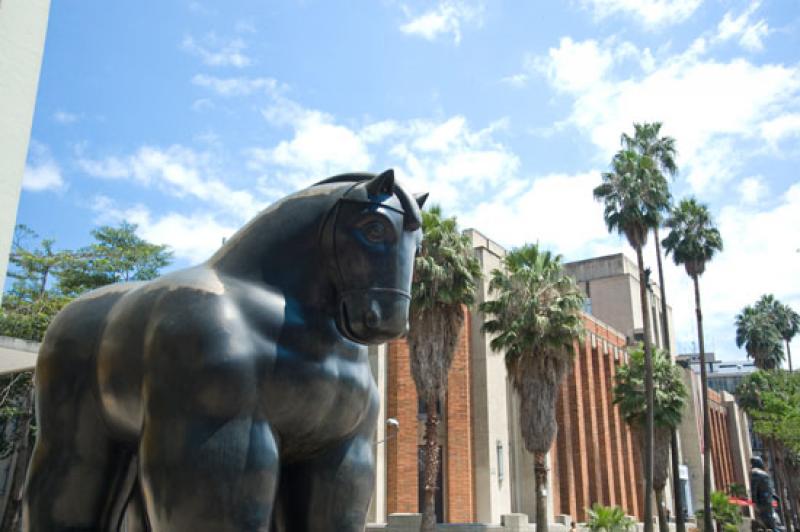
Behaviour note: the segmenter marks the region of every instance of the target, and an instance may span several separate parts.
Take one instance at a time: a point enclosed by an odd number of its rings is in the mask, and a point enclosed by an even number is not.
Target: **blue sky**
[[[18,220],[65,248],[85,245],[94,226],[128,220],[138,224],[141,237],[173,247],[178,267],[201,261],[250,217],[277,198],[336,172],[393,168],[410,189],[431,192],[433,202],[507,247],[536,240],[574,260],[631,249],[604,228],[601,207],[590,194],[619,144],[619,135],[637,121],[663,121],[665,133],[677,138],[680,172],[672,187],[677,199],[691,193],[710,205],[727,246],[702,279],[708,347],[727,359],[744,357],[733,344],[733,316],[766,291],[800,310],[800,7],[796,0],[581,0],[538,2],[495,0],[383,0],[335,2],[321,0],[122,2],[53,2]],[[695,336],[692,289],[683,270],[669,266],[666,277],[680,350],[692,350]]]

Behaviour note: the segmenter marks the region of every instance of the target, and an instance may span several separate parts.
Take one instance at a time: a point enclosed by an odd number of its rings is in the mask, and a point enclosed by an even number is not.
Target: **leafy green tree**
[[[646,277],[642,250],[646,243],[649,231],[660,223],[660,214],[669,203],[670,197],[666,182],[661,175],[657,164],[652,157],[640,155],[636,150],[626,149],[617,153],[611,162],[611,171],[602,174],[603,183],[593,190],[594,198],[604,202],[604,218],[609,231],[615,231],[625,236],[628,242],[636,251],[639,279],[644,338],[645,362],[645,395],[648,414],[645,427],[644,450],[645,461],[644,520],[645,532],[652,532],[653,458],[653,389],[650,320],[646,288]]]
[[[741,512],[738,506],[730,502],[727,494],[722,491],[714,491],[711,495],[711,511],[713,518],[717,523],[718,527],[721,532],[738,532],[739,526],[743,521]],[[696,513],[699,523],[704,523],[706,527],[710,519],[706,520],[704,511],[699,509]],[[701,530],[712,530],[709,528],[705,528],[701,527]]]
[[[774,478],[780,493],[786,488],[789,492],[793,508],[797,500],[796,482],[792,475],[787,474],[787,466],[792,467],[794,459],[800,451],[800,375],[788,372],[769,370],[759,370],[745,377],[737,390],[737,401],[751,418],[753,430],[761,437],[772,458]],[[786,504],[781,504],[781,511],[784,521],[790,529],[792,520],[786,519],[796,517],[787,512]]]
[[[567,275],[563,268],[560,255],[554,255],[536,245],[526,245],[508,253],[503,260],[504,269],[494,269],[488,291],[494,298],[483,303],[480,308],[488,317],[483,326],[483,331],[494,334],[491,344],[493,351],[504,351],[507,371],[520,401],[519,423],[526,449],[534,455],[535,468],[536,518],[536,529],[543,532],[548,530],[546,490],[547,480],[546,454],[551,447],[557,430],[555,410],[561,383],[572,364],[576,343],[583,335],[583,320],[581,314],[584,299],[573,278]]]
[[[444,218],[439,207],[435,206],[422,213],[423,240],[415,261],[408,340],[411,371],[419,397],[424,403],[426,411],[424,458],[425,464],[422,532],[433,532],[436,526],[435,501],[439,463],[438,426],[440,419],[437,405],[444,405],[448,373],[465,317],[466,307],[473,303],[476,286],[481,274],[480,265],[474,256],[469,238],[459,232],[455,217]]]
[[[102,227],[92,233],[97,242],[79,252],[56,251],[54,241],[49,239],[42,240],[29,228],[23,225],[17,227],[9,261],[10,267],[9,278],[13,280],[9,291],[4,295],[0,312],[0,335],[35,341],[41,341],[50,322],[63,307],[83,291],[121,280],[154,278],[159,274],[159,269],[169,264],[171,255],[164,246],[155,246],[135,236],[136,226],[124,223],[118,228]],[[18,528],[22,488],[35,430],[32,372],[28,371],[0,377],[0,457],[16,456],[15,465],[10,475],[10,495],[0,528],[4,531]]]
[[[71,255],[62,268],[59,277],[59,288],[64,294],[75,296],[85,291],[116,282],[149,280],[158,276],[158,272],[171,262],[172,254],[165,246],[150,243],[136,235],[137,225],[123,222],[117,227],[103,226],[91,232],[95,242],[89,246],[81,249]]]
[[[654,411],[655,438],[654,461],[654,486],[659,514],[659,523],[661,532],[667,532],[669,528],[664,510],[664,489],[669,476],[670,435],[680,423],[688,395],[678,368],[672,364],[671,357],[662,349],[653,349],[653,376],[655,392]],[[635,434],[643,441],[646,413],[644,392],[645,366],[644,353],[641,347],[629,348],[628,363],[618,366],[615,378],[614,403],[619,405],[621,415],[633,429]]]
[[[0,335],[36,341],[41,339],[51,319],[70,299],[53,288],[54,281],[70,252],[54,250],[54,240],[48,239],[40,240],[38,235],[25,225],[17,225],[9,261],[10,268],[7,276],[13,280],[9,291],[4,295],[0,312]]]
[[[634,133],[633,138],[624,132],[621,138],[621,144],[628,149],[632,149],[641,155],[650,157],[655,161],[662,178],[666,181],[667,176],[674,177],[678,171],[676,160],[677,151],[675,138],[661,135],[662,122],[653,123],[634,123]],[[659,231],[661,223],[653,227],[661,301],[662,320],[661,327],[664,347],[669,351],[671,343],[670,338],[665,281],[664,280]],[[676,532],[685,532],[683,497],[680,488],[680,483],[674,482],[673,498],[676,522]],[[673,478],[679,478],[679,455],[677,430],[673,430],[671,437],[671,453]],[[665,204],[665,209],[661,214],[666,214],[669,206]]]
[[[787,304],[782,304],[778,310],[777,317],[777,327],[785,343],[788,362],[790,372],[793,371],[790,345],[792,340],[800,331],[800,314],[793,309]]]
[[[586,525],[591,532],[629,532],[635,528],[635,521],[630,517],[626,516],[622,508],[618,506],[606,506],[595,502],[589,510],[587,508],[588,518]]]
[[[672,254],[675,265],[683,265],[687,274],[693,280],[699,352],[700,357],[703,419],[703,441],[707,442],[711,441],[711,431],[708,402],[707,370],[704,346],[704,337],[702,311],[699,284],[699,278],[705,271],[706,265],[723,247],[722,239],[719,231],[715,226],[707,207],[693,198],[688,198],[681,201],[672,211],[666,225],[671,231],[663,242],[667,255]],[[704,445],[704,512],[706,530],[711,530],[711,469],[712,465],[709,445]]]
[[[761,296],[754,306],[756,310],[765,314],[770,317],[779,335],[785,344],[789,367],[789,371],[793,371],[790,349],[790,343],[792,339],[800,330],[800,315],[789,306],[780,302],[771,294],[766,294]]]
[[[784,356],[781,335],[770,312],[766,311],[762,300],[762,305],[747,306],[735,317],[736,337],[736,347],[744,347],[749,357],[753,359],[757,368],[765,370],[773,370],[779,368]]]

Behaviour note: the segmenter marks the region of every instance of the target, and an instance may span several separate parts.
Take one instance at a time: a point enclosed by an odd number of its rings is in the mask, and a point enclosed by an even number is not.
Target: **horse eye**
[[[368,224],[362,227],[362,231],[367,240],[374,243],[378,243],[384,241],[386,237],[387,230],[385,225],[381,222],[375,221]]]

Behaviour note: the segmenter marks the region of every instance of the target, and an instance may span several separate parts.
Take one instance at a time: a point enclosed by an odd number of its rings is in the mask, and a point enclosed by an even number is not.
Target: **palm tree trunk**
[[[427,416],[425,430],[425,456],[423,514],[420,532],[435,532],[436,526],[436,505],[437,480],[440,466],[439,459],[438,430],[439,418],[437,407],[436,394],[431,394],[425,400]]]
[[[669,532],[669,526],[666,514],[666,508],[664,504],[664,492],[663,488],[662,488],[655,491],[655,496],[658,512],[659,532]]]
[[[704,471],[703,494],[704,516],[704,530],[712,531],[711,494],[711,444],[710,421],[708,398],[707,371],[704,347],[704,340],[698,275],[692,275],[694,285],[699,353],[701,369],[701,382],[703,417],[703,467]]]
[[[789,368],[789,372],[793,372],[792,363],[791,351],[790,346],[790,342],[791,341],[787,340],[785,341],[786,345],[788,362]]]
[[[671,460],[673,484],[673,505],[675,517],[676,532],[685,532],[685,521],[683,503],[683,497],[681,492],[680,477],[680,458],[679,454],[677,429],[673,428],[671,432]],[[662,334],[666,351],[670,353],[670,358],[672,358],[667,304],[662,262],[660,241],[658,227],[654,227],[654,235],[657,258],[657,264],[659,279],[661,301],[662,319]]]
[[[653,439],[654,431],[654,389],[652,363],[652,349],[650,335],[650,320],[645,283],[646,283],[642,250],[641,246],[637,246],[636,250],[639,273],[640,296],[643,322],[645,360],[645,378],[646,412],[644,461],[645,467],[644,514],[644,532],[653,532],[653,475],[654,443]]]
[[[536,528],[537,532],[548,532],[549,528],[547,512],[547,479],[546,454],[542,452],[535,452],[534,457],[535,462],[534,469],[536,498]]]

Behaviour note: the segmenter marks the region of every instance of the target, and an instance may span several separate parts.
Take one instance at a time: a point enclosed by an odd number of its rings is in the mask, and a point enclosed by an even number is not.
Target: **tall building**
[[[757,370],[753,360],[718,361],[713,353],[706,353],[706,365],[708,384],[710,388],[718,392],[727,392],[731,394],[735,394],[738,387],[747,375]],[[676,359],[677,363],[682,363],[698,374],[700,373],[700,367],[699,354],[681,354]]]
[[[5,280],[21,187],[27,155],[49,13],[50,0],[0,0],[0,301]]]
[[[586,297],[586,312],[625,334],[629,342],[642,341],[644,328],[642,315],[638,267],[635,263],[622,253],[566,263],[565,268],[568,274],[573,276]],[[647,292],[650,320],[651,340],[655,345],[664,348],[666,344],[663,323],[660,289],[656,281],[657,273],[650,275]],[[671,353],[675,353],[675,337],[671,312],[671,307],[667,306],[667,319]]]
[[[604,287],[600,277],[592,279],[593,309],[583,317],[587,333],[582,342],[576,342],[573,370],[565,377],[556,406],[558,432],[549,456],[548,514],[551,522],[586,521],[586,509],[595,502],[622,507],[626,514],[643,518],[643,481],[640,443],[613,403],[613,381],[616,368],[627,362],[627,347],[640,327],[632,316],[638,302],[628,273],[608,275]],[[441,472],[438,478],[437,516],[441,522],[501,523],[501,516],[514,512],[535,516],[533,461],[520,436],[517,397],[506,375],[504,356],[490,348],[488,337],[481,332],[483,316],[475,307],[465,310],[466,319],[449,376],[449,390],[439,409],[441,420],[439,431]],[[370,513],[370,522],[388,522],[391,514],[421,512],[422,474],[421,450],[426,414],[418,400],[410,369],[407,346],[403,340],[370,349],[370,360],[383,398],[379,428],[376,435],[377,465],[376,493]],[[734,438],[741,433],[740,417],[726,395],[716,397],[716,429],[712,434],[713,454],[726,457],[715,463],[720,488],[727,480],[744,478],[747,470],[739,458],[747,449]],[[688,406],[681,441],[693,458],[682,466],[681,482],[694,511],[697,498],[696,478],[702,458],[702,432],[697,420],[694,393]],[[505,249],[476,230],[466,231],[485,275],[476,295],[477,304],[488,299],[488,274],[500,266]],[[615,256],[616,265],[631,267],[624,257]],[[610,287],[615,283],[629,286],[620,294]],[[399,430],[385,422],[390,418],[399,421]],[[595,305],[603,311],[609,322],[597,316]],[[624,317],[608,311],[615,306]],[[667,496],[667,506],[672,512],[672,498]],[[609,305],[606,296],[615,300]]]

